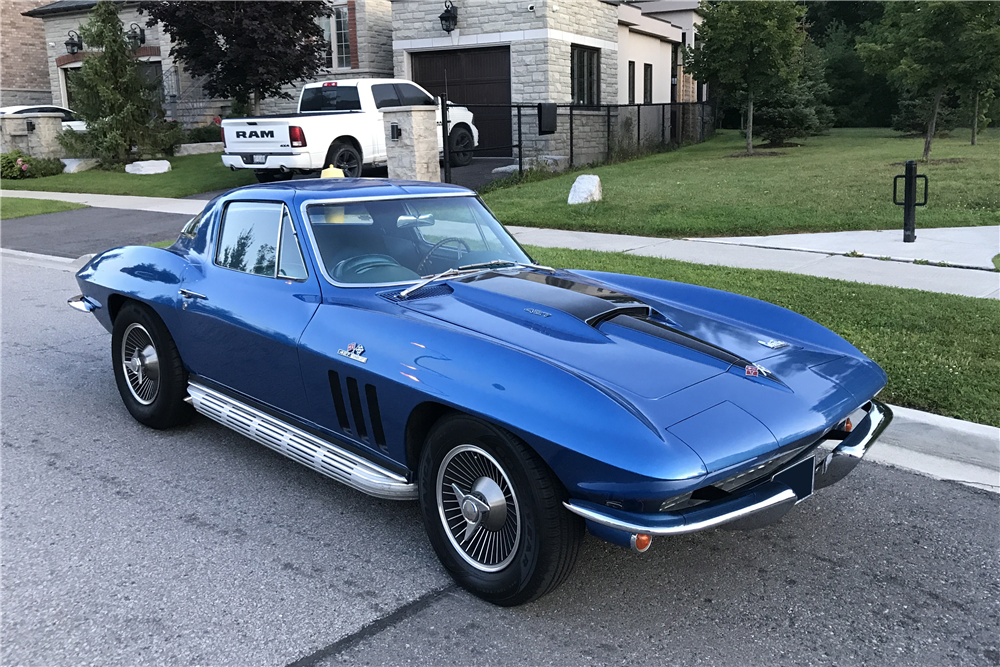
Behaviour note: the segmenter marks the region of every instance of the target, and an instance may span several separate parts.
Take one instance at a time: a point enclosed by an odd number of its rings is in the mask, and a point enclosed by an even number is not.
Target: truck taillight
[[[221,140],[223,144],[224,150],[225,152],[226,146],[225,130],[220,125],[220,130]]]
[[[292,147],[303,147],[307,146],[305,135],[301,127],[295,126],[290,126],[289,131],[290,139]]]

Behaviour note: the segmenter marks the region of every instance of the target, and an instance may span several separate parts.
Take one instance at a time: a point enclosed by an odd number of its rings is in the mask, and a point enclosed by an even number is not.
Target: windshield
[[[526,263],[531,261],[504,229],[474,196],[458,197],[419,198],[307,205],[307,213],[318,255],[329,278],[338,283],[357,284],[383,284],[408,282],[458,267],[497,260]]]

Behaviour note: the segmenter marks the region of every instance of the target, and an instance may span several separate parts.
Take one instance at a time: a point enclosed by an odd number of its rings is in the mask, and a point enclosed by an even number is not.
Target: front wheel
[[[562,508],[565,492],[541,459],[523,441],[503,429],[468,415],[454,415],[443,418],[433,429],[422,452],[419,473],[420,503],[429,539],[443,565],[460,585],[479,597],[502,606],[513,606],[537,599],[562,583],[574,567],[583,535],[583,520]]]
[[[187,392],[187,375],[174,342],[162,321],[153,311],[142,305],[131,302],[122,306],[114,321],[112,340],[112,359],[116,383],[125,406],[137,421],[153,428],[162,429],[186,423],[193,416],[193,409],[183,401]]]

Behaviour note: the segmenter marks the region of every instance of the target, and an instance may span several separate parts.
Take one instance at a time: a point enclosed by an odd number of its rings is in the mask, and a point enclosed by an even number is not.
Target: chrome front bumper
[[[619,532],[621,538],[610,540],[619,543],[627,543],[626,537],[641,534],[655,536],[691,533],[727,524],[730,528],[749,529],[764,526],[778,520],[799,501],[809,496],[812,491],[838,482],[853,470],[892,420],[892,412],[886,405],[873,399],[862,408],[868,413],[855,428],[830,453],[814,463],[811,483],[805,485],[786,483],[788,471],[803,465],[802,459],[777,472],[769,481],[742,493],[680,512],[649,514],[632,513],[603,506],[588,501],[572,500],[563,503],[567,509],[603,529],[598,531],[603,538],[609,539],[608,529]]]

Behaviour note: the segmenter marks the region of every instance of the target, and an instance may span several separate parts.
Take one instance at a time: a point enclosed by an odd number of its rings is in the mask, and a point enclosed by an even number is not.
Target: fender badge
[[[551,316],[551,314],[547,312],[532,308],[525,308],[524,310],[530,314],[531,314],[546,318]]]
[[[759,373],[758,369],[753,365],[747,365],[745,368],[745,376],[758,377]]]
[[[745,366],[745,376],[756,377],[762,375],[765,377],[772,377],[773,375],[768,369],[761,365],[756,363],[752,363],[754,364]]]
[[[758,343],[762,345],[771,349],[780,349],[789,346],[789,343],[779,340],[773,339],[767,340],[769,341],[758,340]]]
[[[367,363],[367,358],[363,356],[365,349],[363,345],[356,343],[352,343],[348,345],[347,350],[339,349],[337,354],[362,363]]]

